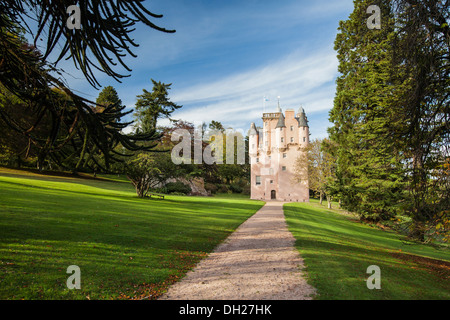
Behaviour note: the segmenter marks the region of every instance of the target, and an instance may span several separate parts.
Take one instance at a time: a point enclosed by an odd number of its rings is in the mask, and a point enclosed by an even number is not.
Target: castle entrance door
[[[271,199],[274,200],[276,199],[276,192],[277,191],[273,190],[271,192]]]

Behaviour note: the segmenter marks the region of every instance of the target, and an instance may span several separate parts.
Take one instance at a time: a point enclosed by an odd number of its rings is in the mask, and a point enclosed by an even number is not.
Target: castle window
[[[282,144],[284,142],[284,138],[282,136],[281,140]]]
[[[282,166],[282,171],[286,171],[286,166]]]
[[[283,153],[283,158],[286,158],[287,156],[287,154],[285,153]]]
[[[303,127],[303,131],[305,131],[305,128],[307,127]]]
[[[256,158],[256,163],[259,163],[259,158]]]
[[[293,131],[294,129],[294,127],[292,126],[290,126],[290,130]]]
[[[303,137],[303,142],[306,142],[306,137]]]
[[[261,185],[261,176],[256,176],[256,185]]]
[[[294,142],[294,138],[292,136],[290,139],[291,144],[292,143]]]
[[[273,184],[273,180],[270,180],[270,184]]]

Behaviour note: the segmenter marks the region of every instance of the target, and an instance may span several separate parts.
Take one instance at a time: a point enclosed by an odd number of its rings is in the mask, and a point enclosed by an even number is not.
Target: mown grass
[[[262,206],[263,202],[242,198],[236,199],[228,197],[196,197],[168,196],[163,200],[137,198],[130,183],[42,175],[0,168],[0,299],[155,299],[172,283],[180,278],[219,243]],[[69,290],[65,284],[69,276],[66,272],[69,265],[78,265],[81,271],[81,290]]]
[[[370,299],[411,300],[450,299],[450,253],[448,248],[438,248],[404,241],[401,236],[391,231],[384,231],[361,223],[353,217],[344,215],[313,202],[309,204],[302,203],[286,204],[284,210],[289,228],[296,239],[296,246],[304,260],[309,283],[315,287],[318,293],[315,299],[324,299],[341,300],[358,299],[363,300]],[[367,280],[371,274],[367,273],[367,268],[372,265],[377,265],[381,271],[381,289],[368,289]]]

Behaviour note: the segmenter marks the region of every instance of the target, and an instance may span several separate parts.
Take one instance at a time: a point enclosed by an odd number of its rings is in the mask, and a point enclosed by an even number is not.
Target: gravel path
[[[294,247],[295,240],[287,228],[282,207],[284,202],[268,202],[254,215],[244,223],[206,258],[202,261],[179,282],[170,287],[160,300],[300,300],[312,299],[315,289],[307,284],[302,272],[303,261],[298,252]]]

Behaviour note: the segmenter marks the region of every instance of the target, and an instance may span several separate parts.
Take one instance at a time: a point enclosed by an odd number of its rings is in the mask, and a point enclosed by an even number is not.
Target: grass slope
[[[154,299],[172,283],[181,277],[219,243],[262,206],[263,202],[239,198],[167,196],[165,200],[147,199],[138,199],[130,183],[48,176],[0,168],[0,299],[116,299],[143,298]],[[65,284],[69,276],[66,272],[69,265],[78,265],[81,270],[81,290],[69,290]]]
[[[446,248],[437,249],[429,246],[409,243],[405,243],[397,233],[380,230],[361,223],[354,219],[324,208],[317,204],[294,203],[285,205],[284,210],[289,228],[296,239],[296,246],[304,259],[309,283],[319,290],[317,299],[374,299],[411,300],[434,299],[450,299],[450,251]],[[380,267],[381,273],[381,289],[368,290],[366,281],[371,274],[367,274],[367,268],[371,265],[376,265]]]

